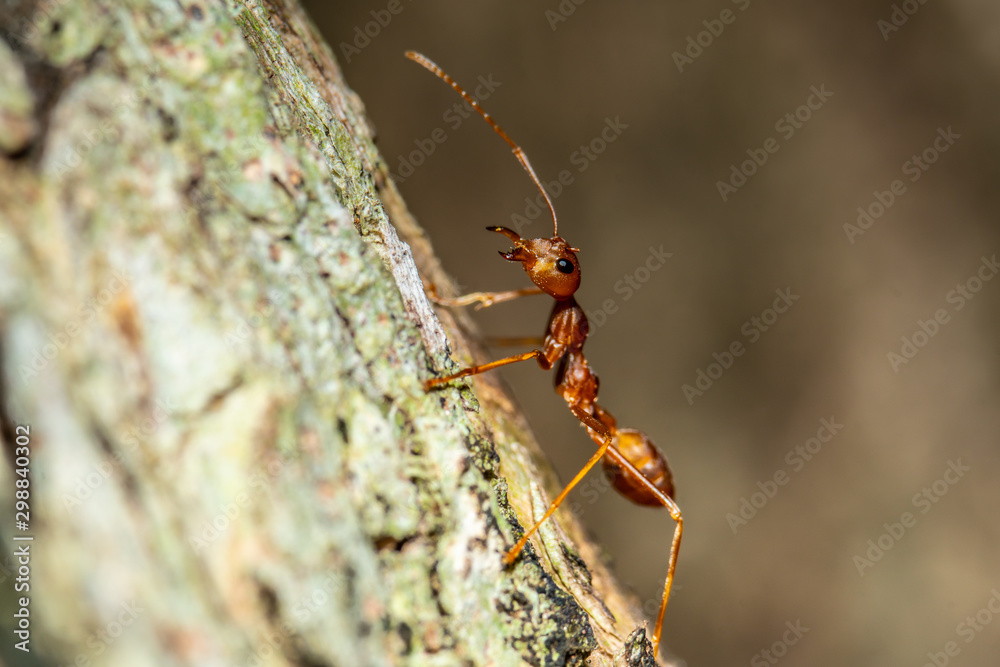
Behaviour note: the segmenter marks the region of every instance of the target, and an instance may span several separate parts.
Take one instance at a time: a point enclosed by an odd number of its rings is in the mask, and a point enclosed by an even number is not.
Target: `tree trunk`
[[[617,586],[571,515],[560,512],[511,568],[502,567],[501,554],[559,487],[522,418],[494,377],[428,394],[420,381],[482,355],[465,316],[431,309],[420,278],[448,293],[451,286],[391,181],[358,98],[347,88],[330,52],[295,2],[186,3],[146,1],[7,2],[0,11],[0,402],[2,423],[3,657],[15,665],[622,665],[654,664],[636,603]],[[27,503],[27,517],[15,516],[15,489]]]

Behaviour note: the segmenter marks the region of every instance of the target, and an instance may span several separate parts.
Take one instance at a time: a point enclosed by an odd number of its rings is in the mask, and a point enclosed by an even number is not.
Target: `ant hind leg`
[[[637,479],[667,509],[676,525],[670,551],[667,574],[664,586],[664,591],[653,634],[653,642],[654,656],[657,652],[662,633],[662,629],[665,612],[670,595],[683,531],[683,518],[680,510],[676,502],[657,487],[648,479],[626,458],[616,449],[612,447],[608,452],[608,456],[618,465]]]
[[[667,509],[676,525],[670,551],[667,574],[664,585],[664,590],[653,634],[652,642],[655,655],[658,651],[666,608],[671,592],[683,530],[683,519],[680,509],[674,500],[638,470],[632,462],[614,446],[610,446],[610,441],[617,432],[617,428],[607,425],[578,406],[571,406],[571,412],[589,429],[603,437],[606,443],[599,450],[600,455],[604,453],[630,476],[634,478]]]
[[[605,436],[601,446],[577,474],[554,499],[545,513],[530,529],[526,531],[521,538],[507,553],[502,560],[506,566],[514,562],[529,539],[538,529],[558,508],[570,492],[586,475],[595,464],[600,460],[611,445],[613,439],[609,431]]]

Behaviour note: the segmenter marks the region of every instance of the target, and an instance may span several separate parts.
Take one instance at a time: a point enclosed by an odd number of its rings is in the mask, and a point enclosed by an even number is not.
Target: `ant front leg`
[[[550,370],[553,366],[565,353],[565,346],[550,337],[546,337],[543,348],[493,361],[486,364],[472,366],[450,375],[438,378],[433,378],[425,381],[424,386],[427,391],[432,388],[459,378],[475,375],[503,366],[535,358],[542,370]]]
[[[481,365],[469,367],[451,375],[438,378],[433,378],[425,381],[424,386],[426,390],[459,378],[475,375],[491,370],[498,367],[528,360],[534,358],[538,359],[543,369],[548,370],[552,365],[546,365],[545,354],[540,350],[535,350],[505,358]]]
[[[435,285],[431,285],[429,289],[429,298],[435,304],[448,307],[461,307],[476,304],[475,309],[477,310],[525,296],[542,294],[543,290],[539,288],[527,288],[497,292],[476,292],[453,298],[446,298],[438,296]]]

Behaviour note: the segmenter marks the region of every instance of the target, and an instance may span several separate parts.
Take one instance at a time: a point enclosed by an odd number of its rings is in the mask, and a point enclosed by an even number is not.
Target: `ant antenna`
[[[409,59],[419,64],[446,82],[468,102],[484,119],[506,142],[512,149],[515,156],[527,172],[544,197],[552,216],[554,229],[554,237],[558,237],[558,226],[556,213],[552,201],[534,171],[525,153],[481,107],[477,101],[472,97],[445,72],[437,65],[429,59],[421,54],[413,51],[406,51],[405,56]]]

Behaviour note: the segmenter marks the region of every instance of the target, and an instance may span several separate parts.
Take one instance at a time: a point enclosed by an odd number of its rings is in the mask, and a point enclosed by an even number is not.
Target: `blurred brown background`
[[[573,180],[556,199],[563,237],[582,249],[584,282],[578,297],[596,323],[585,351],[602,380],[601,399],[623,425],[643,429],[668,453],[687,527],[664,643],[689,665],[762,665],[911,664],[981,665],[994,664],[1000,649],[1000,605],[1000,566],[1000,458],[997,451],[1000,422],[1000,281],[989,259],[1000,253],[997,104],[1000,73],[1000,5],[984,0],[828,3],[826,7],[791,2],[609,3],[402,1],[307,3],[378,129],[380,146],[393,174],[440,127],[445,138],[400,185],[447,267],[468,292],[526,286],[524,272],[496,256],[507,242],[482,228],[507,224],[537,193],[502,141],[474,116],[458,124],[450,110],[460,99],[443,84],[401,55],[407,49],[421,50],[472,91],[480,78],[498,83],[483,105],[525,149],[544,182],[567,170]],[[576,510],[605,547],[617,570],[654,613],[662,583],[672,525],[666,513],[636,507],[605,488],[596,472],[572,498]],[[594,447],[552,390],[550,376],[527,364],[503,371],[565,480],[578,470]],[[478,313],[484,331],[498,335],[541,335],[552,301],[535,297]],[[724,202],[718,188],[744,160],[768,157]],[[599,137],[609,118],[626,125],[592,162],[576,151]],[[795,452],[818,433],[825,418],[843,426],[809,461]],[[689,402],[682,385],[695,385],[700,370],[719,377]],[[893,199],[867,229],[848,234],[861,206],[875,214]],[[710,365],[737,341],[745,351],[724,370]],[[651,247],[673,254],[660,269],[643,273]],[[777,289],[799,297],[772,321]],[[745,524],[735,523],[743,499],[763,505]],[[548,236],[551,222],[541,215],[524,233]],[[858,560],[879,556],[868,540],[890,547],[876,563]],[[887,354],[917,353],[894,369]],[[787,631],[786,621],[809,629],[800,638]],[[647,281],[628,292],[623,277]],[[609,299],[616,313],[594,316]]]

